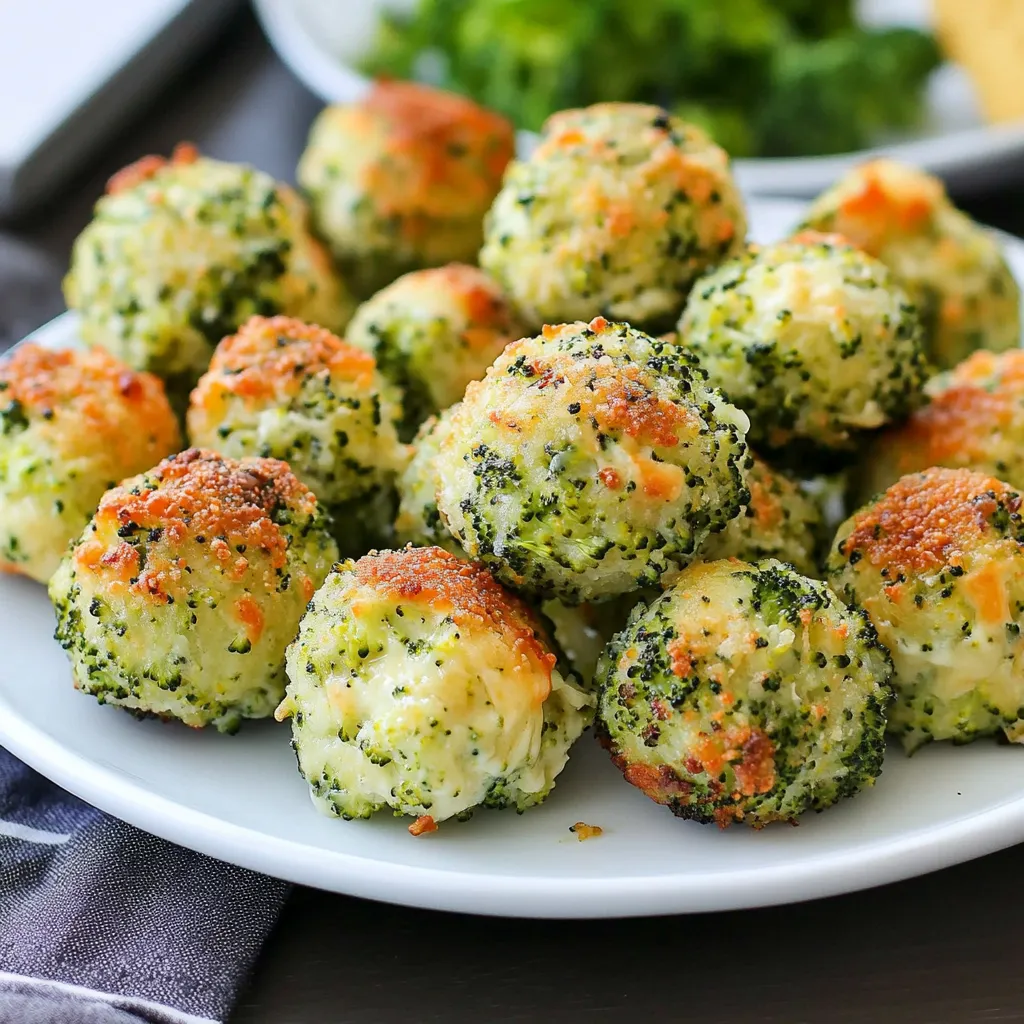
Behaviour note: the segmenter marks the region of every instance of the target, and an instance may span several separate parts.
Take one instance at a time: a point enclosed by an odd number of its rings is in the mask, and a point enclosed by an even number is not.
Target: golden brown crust
[[[946,199],[941,181],[926,173],[880,160],[865,164],[849,179],[854,188],[845,192],[836,212],[835,228],[856,245],[873,255],[878,255],[892,234],[912,234],[925,228],[936,210]]]
[[[76,571],[104,574],[110,583],[118,583],[160,601],[166,601],[169,588],[181,581],[187,568],[178,553],[191,544],[204,544],[228,574],[240,579],[248,569],[250,557],[258,552],[275,569],[285,566],[289,540],[272,517],[282,506],[309,515],[315,510],[316,500],[282,461],[258,458],[232,460],[210,451],[192,448],[162,461],[151,474],[157,483],[153,488],[127,484],[106,492],[95,515],[96,532],[75,549]],[[112,539],[134,530],[149,531],[151,545],[143,570],[137,548],[125,540],[114,545]],[[235,608],[237,620],[257,634],[262,627],[245,607]]]
[[[712,790],[724,790],[718,778],[726,766],[731,767],[738,788],[731,795],[734,802],[718,807],[714,813],[715,822],[723,829],[745,816],[743,797],[751,797],[768,792],[775,786],[775,748],[770,738],[763,730],[746,726],[734,726],[709,733],[701,733],[694,752],[685,759],[684,766],[689,776],[708,775]],[[629,761],[622,755],[615,755],[612,760],[622,771],[627,782],[643,791],[649,798],[660,804],[668,804],[674,799],[688,800],[693,786],[689,779],[682,777],[669,765],[655,766]]]
[[[487,207],[514,152],[514,129],[509,121],[463,97],[411,82],[379,81],[355,111],[366,114],[374,122],[384,121],[387,132],[386,155],[391,158],[374,161],[367,169],[364,184],[384,214],[422,213],[443,215],[447,212],[442,192],[459,191],[465,204]]]
[[[427,286],[436,285],[439,290],[447,292],[454,296],[460,304],[471,326],[464,334],[467,342],[471,347],[489,345],[493,339],[493,331],[507,332],[516,328],[510,308],[498,286],[479,268],[459,263],[451,263],[444,266],[416,272]],[[488,330],[482,334],[475,334],[473,327],[484,327]]]
[[[689,412],[670,401],[660,398],[640,378],[640,368],[631,366],[619,369],[617,373],[599,376],[593,387],[594,400],[591,409],[593,415],[603,429],[620,431],[640,442],[655,447],[672,447],[679,443],[678,428],[689,421]]]
[[[968,466],[989,461],[991,436],[1011,424],[1024,404],[1024,351],[1014,350],[997,354],[980,349],[952,371],[948,387],[933,397],[932,402],[916,412],[905,424],[890,435],[892,448],[897,454],[896,469],[903,474],[931,466]]]
[[[988,523],[1000,500],[1015,512],[1021,504],[1019,496],[1006,484],[992,477],[962,469],[930,469],[922,473],[905,476],[885,492],[878,501],[855,515],[852,530],[842,543],[841,552],[848,560],[853,551],[861,552],[875,568],[915,574],[931,571],[946,565],[960,565],[988,527]]]
[[[155,176],[158,172],[166,167],[188,165],[199,159],[199,152],[192,143],[182,142],[176,145],[169,160],[159,155],[147,155],[142,157],[118,171],[108,181],[106,187],[107,194],[112,195],[128,190]]]
[[[133,465],[139,464],[139,437],[125,435],[124,417],[131,418],[153,438],[154,460],[180,444],[179,430],[161,381],[152,374],[133,370],[100,348],[85,351],[75,349],[49,350],[31,342],[19,346],[0,361],[0,405],[16,400],[30,413],[54,421],[64,412],[73,417],[76,434],[116,452],[131,453]]]
[[[345,342],[325,328],[285,316],[265,317],[253,316],[236,333],[223,339],[216,349],[208,371],[200,380],[192,394],[191,406],[205,408],[226,391],[252,401],[298,392],[304,380],[320,372],[344,378],[367,390],[372,387],[376,363],[370,354]]]
[[[559,386],[562,400],[576,408],[576,415],[593,418],[603,430],[622,432],[639,443],[655,447],[670,448],[679,444],[679,429],[690,423],[690,411],[658,396],[643,379],[643,369],[637,366],[620,367],[608,360],[580,360],[567,353],[553,351],[532,357],[530,365],[537,389]],[[553,340],[563,333],[575,334],[583,324],[569,324],[556,327],[547,324],[541,332],[545,340]],[[514,410],[492,410],[491,421],[516,429]],[[587,327],[598,334],[609,325],[604,318],[596,317]],[[534,339],[523,339],[521,343],[528,350],[534,347]],[[515,343],[505,353],[514,355],[519,343]]]
[[[621,127],[635,135],[641,130],[651,151],[632,171],[634,179],[652,182],[674,181],[677,188],[693,202],[708,207],[704,214],[708,238],[721,243],[727,243],[735,236],[737,225],[724,204],[711,202],[712,196],[721,188],[721,170],[710,166],[698,155],[686,152],[672,140],[670,123],[661,123],[665,112],[659,107],[609,102],[555,113],[544,123],[541,141],[531,159],[544,160],[561,151],[575,151],[595,162],[609,162],[617,157],[615,139],[609,137],[608,129],[588,130],[591,124],[623,113],[630,120]],[[640,227],[658,229],[668,220],[668,214],[663,208],[652,212],[643,225],[638,222],[636,200],[611,198],[597,181],[588,183],[582,196],[586,208],[603,218],[613,236],[624,237]]]
[[[533,611],[519,598],[500,585],[483,565],[466,561],[438,547],[417,548],[410,545],[403,549],[371,552],[354,563],[353,572],[361,585],[371,588],[389,601],[422,603],[443,614],[450,614],[455,622],[468,628],[489,628],[507,637],[518,654],[542,670],[550,685],[550,673],[557,660],[545,644],[543,628]]]
[[[362,102],[365,108],[380,115],[388,122],[393,138],[407,142],[429,138],[434,144],[457,142],[463,132],[486,137],[495,137],[507,141],[510,155],[514,145],[514,128],[506,118],[458,94],[409,81],[379,79]],[[505,169],[494,167],[498,174]]]
[[[0,387],[6,400],[15,399],[27,407],[42,412],[52,412],[69,400],[78,403],[77,411],[83,413],[94,402],[103,403],[113,399],[140,406],[164,394],[162,382],[152,374],[133,370],[102,349],[98,348],[86,351],[75,349],[51,350],[30,342],[19,346],[0,361]]]
[[[774,746],[769,736],[761,729],[738,725],[708,733],[701,733],[693,754],[687,759],[686,768],[692,774],[705,773],[710,779],[717,779],[726,766],[732,767],[738,788],[733,797],[752,796],[769,792],[775,784]],[[725,827],[733,817],[742,818],[742,809],[739,805],[718,809],[725,817],[716,817],[720,826]]]

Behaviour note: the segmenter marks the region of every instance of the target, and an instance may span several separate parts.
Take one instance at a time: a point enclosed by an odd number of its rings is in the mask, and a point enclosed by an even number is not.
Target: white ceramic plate
[[[909,759],[893,746],[877,787],[795,827],[776,826],[757,832],[738,826],[724,831],[678,820],[625,783],[589,733],[581,739],[548,802],[520,817],[510,812],[479,811],[470,822],[445,824],[436,834],[413,840],[404,821],[385,816],[349,823],[323,817],[313,809],[289,748],[290,729],[270,722],[248,723],[234,738],[131,717],[74,691],[64,654],[52,639],[53,616],[43,588],[24,579],[0,577],[0,743],[66,789],[145,830],[230,862],[324,889],[422,907],[533,917],[598,917],[713,910],[781,903],[848,891],[926,872],[1024,840],[1024,750],[982,741],[964,749],[938,744]],[[801,207],[791,202],[752,203],[753,235],[764,242],[780,236],[797,220]],[[54,347],[76,344],[75,319],[64,314],[33,337]],[[578,820],[603,827],[604,835],[581,843],[568,830]],[[1024,243],[1007,238],[1007,250],[1019,280],[1024,280]]]
[[[811,197],[831,185],[846,169],[882,153],[927,169],[943,177],[951,189],[961,192],[979,189],[1004,179],[1024,161],[1024,123],[987,127],[979,115],[970,82],[958,68],[948,64],[938,70],[929,84],[924,122],[916,135],[895,138],[885,146],[835,156],[735,160],[734,165],[739,184],[747,194]],[[342,3],[319,0],[254,0],[254,5],[271,44],[296,76],[325,102],[350,102],[369,84],[350,65],[372,38],[377,8],[409,7],[413,0],[346,0]],[[857,0],[862,22],[924,24],[928,22],[928,0]],[[520,133],[526,148],[532,143],[531,133]]]

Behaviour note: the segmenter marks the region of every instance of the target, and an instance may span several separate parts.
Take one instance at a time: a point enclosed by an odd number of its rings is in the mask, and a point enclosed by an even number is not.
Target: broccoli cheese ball
[[[857,484],[860,493],[867,498],[880,492],[904,475],[936,466],[973,469],[1003,480],[1017,488],[1024,488],[1024,351],[1014,350],[997,354],[980,350],[949,372],[931,380],[925,390],[931,401],[913,414],[908,421],[879,435],[862,456]]]
[[[1024,637],[1024,523],[1020,513],[1021,497],[1006,484],[984,474],[962,469],[937,468],[904,477],[839,528],[829,560],[829,579],[840,597],[864,607],[892,655],[897,699],[888,722],[909,753],[930,740],[950,740],[961,743],[1002,730],[1013,741],[1024,739]]]
[[[939,179],[918,169],[887,160],[875,160],[853,170],[814,202],[807,218],[807,227],[837,232],[889,266],[920,311],[925,328],[926,349],[932,362],[940,368],[949,368],[980,347],[998,350],[1018,346],[1020,338],[1019,290],[995,237],[951,204]]]
[[[805,578],[774,559],[751,564],[731,559],[697,564],[682,572],[672,587],[647,608],[639,608],[608,647],[597,668],[599,735],[628,782],[681,817],[724,827],[737,820],[759,827],[776,820],[792,821],[804,811],[822,809],[874,782],[881,770],[884,753],[885,706],[891,695],[889,658],[863,611],[846,608],[825,584]]]
[[[353,554],[364,553],[368,539],[387,537],[394,511],[391,503],[395,477],[406,456],[395,429],[401,412],[395,391],[377,371],[372,355],[345,343],[326,329],[286,317],[254,317],[217,347],[209,369],[192,394],[187,420],[191,443],[237,458],[255,456],[282,459],[332,514],[341,546]]]
[[[482,240],[483,218],[501,184],[502,175],[514,152],[514,130],[506,119],[460,96],[408,82],[381,81],[358,103],[327,107],[316,120],[298,167],[298,181],[312,204],[316,226],[359,295],[366,298],[407,271],[454,262],[474,262]]]
[[[105,491],[121,479],[144,470],[180,447],[178,426],[158,378],[133,371],[103,351],[49,350],[28,342],[0,360],[0,570],[21,573],[45,583],[55,570],[69,542],[83,530]]]
[[[695,278],[742,247],[746,231],[745,213],[725,155],[703,132],[656,107],[638,104],[603,103],[583,109],[558,112],[547,121],[540,145],[528,160],[512,164],[487,219],[480,263],[500,284],[530,327],[603,315],[654,331],[672,327]]]
[[[211,724],[224,733],[235,730],[242,719],[268,717],[285,693],[285,649],[294,637],[308,601],[329,572],[338,552],[317,501],[281,461],[266,459],[235,460],[192,448],[107,492],[87,529],[51,578],[49,590],[57,615],[56,637],[70,657],[76,687],[107,703],[200,727]]]
[[[697,357],[711,379],[750,417],[750,441],[755,447],[791,463],[826,466],[849,457],[861,435],[909,412],[918,403],[927,372],[917,314],[884,265],[836,238],[808,233],[770,246],[754,247],[705,276],[694,289],[679,325],[680,341]]]
[[[315,597],[288,652],[288,691],[276,717],[292,717],[294,751],[315,803],[328,814],[361,819],[384,807],[420,818],[419,831],[454,816],[467,816],[476,806],[525,809],[545,799],[567,760],[570,747],[591,719],[593,699],[571,674],[563,674],[538,618],[521,601],[501,587],[481,565],[465,562],[438,548],[375,552],[339,566]]]
[[[409,437],[425,418],[461,400],[469,382],[480,379],[507,344],[523,335],[496,285],[479,269],[458,263],[443,267],[418,271],[403,276],[359,307],[347,331],[347,340],[373,354],[382,373],[402,390],[405,437]]]
[[[96,207],[95,216],[76,241],[64,287],[68,306],[80,313],[82,337],[90,344],[103,346],[135,368],[150,370],[173,381],[177,390],[186,390],[206,368],[215,345],[252,315],[281,313],[301,317],[334,328],[343,328],[353,309],[333,271],[326,253],[308,232],[306,206],[292,190],[251,167],[199,157],[193,148],[181,146],[170,161],[148,156],[114,176]]]
[[[441,518],[466,552],[492,566],[500,580],[536,597],[556,597],[569,604],[605,599],[655,583],[668,568],[686,561],[710,532],[722,529],[748,499],[742,471],[746,458],[746,417],[705,384],[704,375],[683,349],[599,318],[588,324],[567,324],[510,345],[481,382],[471,383],[441,443],[437,466],[441,484],[436,496]]]

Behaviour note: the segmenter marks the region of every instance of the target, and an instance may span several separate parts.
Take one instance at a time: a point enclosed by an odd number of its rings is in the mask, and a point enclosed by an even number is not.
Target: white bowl
[[[1006,179],[1014,168],[1024,163],[1024,123],[988,127],[981,121],[967,76],[949,63],[938,70],[928,85],[925,124],[917,136],[896,138],[889,144],[846,154],[817,157],[738,159],[733,164],[741,188],[749,194],[810,197],[825,189],[851,167],[882,153],[939,174],[958,193],[977,190]],[[325,102],[350,102],[368,87],[368,81],[350,66],[371,43],[380,8],[409,8],[416,0],[254,0],[255,9],[274,48],[296,76]],[[927,12],[926,0],[859,0],[861,20],[871,23],[921,23]],[[530,146],[530,133],[520,133],[521,144]]]

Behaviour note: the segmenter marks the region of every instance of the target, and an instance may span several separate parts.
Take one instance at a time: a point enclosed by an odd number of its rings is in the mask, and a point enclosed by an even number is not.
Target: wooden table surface
[[[435,1021],[620,1023],[638,1018],[719,1023],[1024,1021],[1024,888],[1019,877],[1024,855],[1013,849],[938,874],[858,894],[787,907],[724,914],[595,922],[539,922],[476,918],[399,908],[296,888],[233,1019],[233,1024],[392,1024]],[[263,40],[251,16],[244,14],[74,184],[0,239],[0,347],[61,310],[59,283],[71,242],[84,225],[109,173],[145,152],[166,153],[179,139],[193,140],[209,155],[252,162],[278,177],[291,179],[310,122],[321,105],[282,66]],[[967,205],[977,216],[1012,231],[1024,231],[1024,187],[977,198]]]

